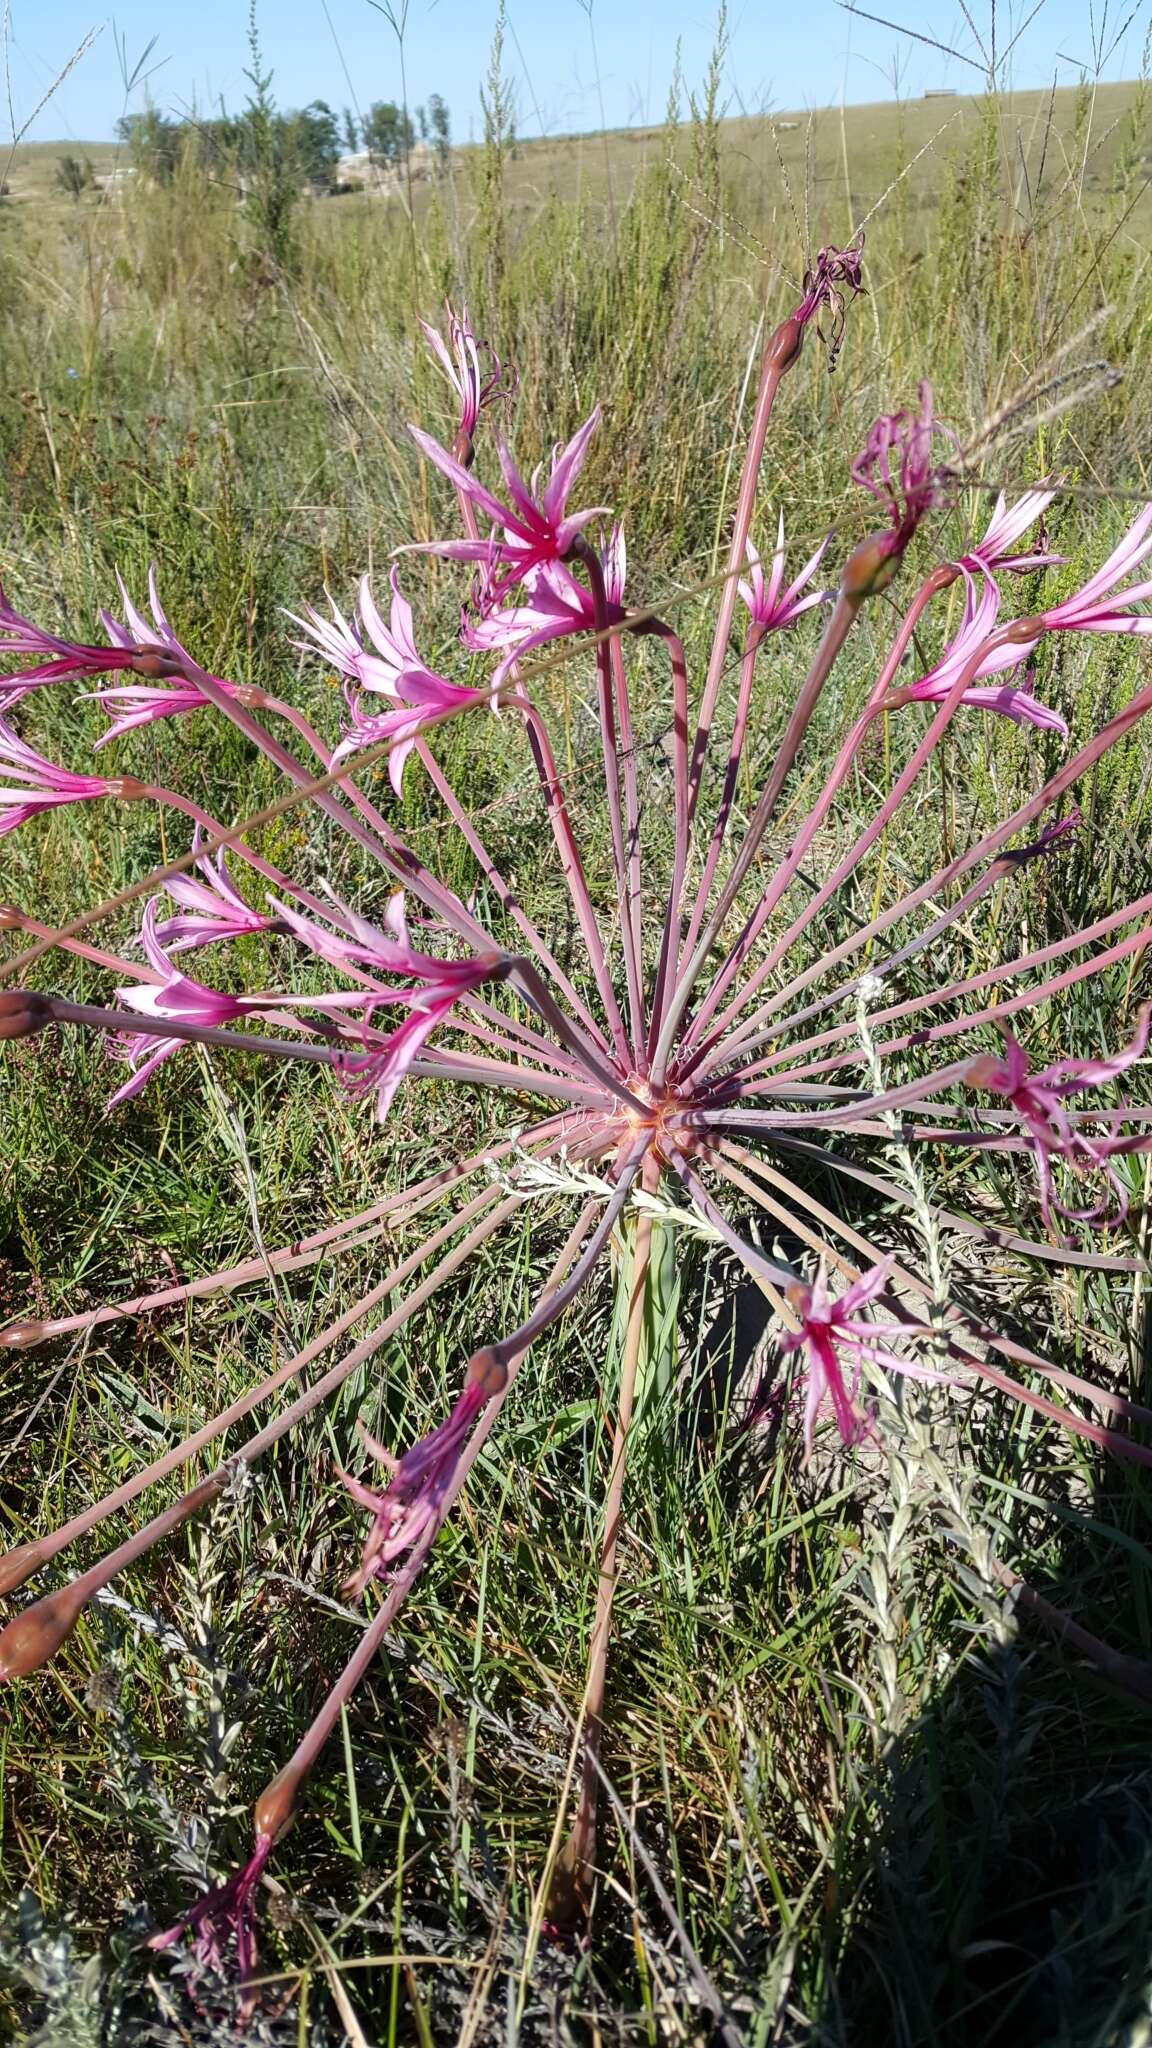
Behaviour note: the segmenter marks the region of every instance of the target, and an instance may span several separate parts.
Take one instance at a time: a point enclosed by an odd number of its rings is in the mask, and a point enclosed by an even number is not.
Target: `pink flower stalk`
[[[138,786],[123,778],[112,779],[76,774],[49,761],[21,739],[7,720],[0,718],[0,774],[10,779],[0,786],[0,834],[13,830],[43,811],[98,797],[131,795]]]
[[[905,700],[943,703],[995,627],[1000,609],[1000,593],[991,575],[986,575],[978,594],[972,570],[963,567],[966,588],[962,620],[958,632],[934,667],[915,683],[900,690]],[[1026,669],[1024,678],[1017,683],[987,687],[975,680],[964,690],[960,703],[1005,715],[1018,724],[1056,732],[1066,741],[1069,729],[1060,714],[1034,697],[1032,669]],[[1001,644],[982,655],[974,672],[976,679],[997,674],[1026,662],[1032,644]]]
[[[1105,1227],[1116,1227],[1125,1220],[1130,1202],[1123,1184],[1109,1160],[1131,1146],[1125,1139],[1090,1137],[1071,1123],[1065,1104],[1068,1098],[1116,1078],[1145,1056],[1152,1022],[1152,1004],[1142,1004],[1133,1038],[1125,1049],[1105,1059],[1060,1060],[1033,1074],[1027,1056],[1007,1023],[1001,1025],[1007,1051],[1003,1060],[981,1055],[967,1069],[967,1085],[1004,1096],[1021,1119],[1033,1146],[1043,1218],[1051,1228],[1053,1208],[1070,1221],[1098,1221]],[[1054,1195],[1052,1161],[1057,1157],[1075,1172],[1102,1170],[1116,1196],[1116,1207],[1109,1212],[1107,1198],[1088,1208],[1069,1207]]]
[[[890,1255],[862,1274],[839,1298],[830,1295],[823,1263],[813,1283],[796,1283],[787,1290],[787,1299],[801,1321],[799,1330],[785,1332],[778,1341],[785,1354],[803,1350],[808,1354],[804,1407],[804,1429],[807,1454],[812,1454],[815,1428],[821,1406],[827,1399],[844,1445],[856,1445],[870,1428],[870,1417],[860,1408],[858,1395],[865,1360],[906,1377],[939,1382],[945,1377],[894,1353],[880,1340],[909,1337],[908,1323],[878,1323],[861,1317],[857,1311],[871,1303],[888,1285],[896,1259]]]
[[[450,300],[446,300],[448,344],[434,327],[422,320],[418,323],[430,350],[442,369],[459,402],[460,412],[454,453],[465,466],[471,465],[475,430],[482,410],[499,399],[512,396],[516,388],[515,374],[505,370],[499,358],[487,343],[478,341],[471,327],[466,305],[458,315]],[[486,360],[486,369],[481,364],[482,355]]]
[[[166,892],[180,908],[178,914],[154,925],[155,942],[167,955],[275,928],[278,918],[253,911],[239,892],[227,865],[223,846],[213,856],[202,857],[196,862],[204,881],[189,875],[173,877],[165,884]],[[199,826],[193,834],[194,849],[202,842]]]
[[[350,718],[344,737],[332,756],[334,763],[385,739],[398,739],[389,756],[389,773],[395,793],[402,797],[404,768],[418,737],[431,720],[473,704],[495,701],[491,694],[454,684],[429,669],[416,650],[412,610],[401,590],[395,566],[390,573],[392,596],[390,622],[386,625],[376,605],[367,575],[360,582],[358,619],[376,651],[366,650],[360,632],[350,625],[333,601],[330,621],[309,605],[303,615],[289,614],[309,637],[295,643],[311,654],[320,653],[354,686],[347,693]],[[364,707],[363,692],[386,696],[397,708],[387,712],[371,712]]]
[[[779,515],[777,544],[766,583],[759,554],[750,538],[746,544],[749,578],[738,583],[739,594],[748,610],[751,622],[767,631],[791,626],[802,614],[830,600],[836,594],[831,591],[817,591],[801,596],[811,582],[832,538],[831,532],[815,551],[790,585],[782,590],[785,558],[784,539],[784,518],[782,510]]]
[[[585,526],[595,517],[606,516],[608,507],[591,507],[572,514],[567,512],[567,500],[586,458],[588,445],[601,417],[598,405],[569,442],[553,451],[551,474],[542,489],[537,472],[530,486],[523,479],[501,434],[495,435],[498,458],[511,504],[505,505],[429,435],[412,425],[409,430],[425,457],[449,479],[478,512],[493,522],[504,538],[435,541],[417,544],[415,550],[453,560],[487,564],[486,604],[494,604],[539,566],[568,561]]]
[[[373,1578],[385,1578],[398,1557],[412,1548],[431,1522],[439,1516],[444,1496],[458,1464],[460,1452],[489,1395],[480,1381],[469,1381],[447,1417],[399,1459],[365,1431],[362,1437],[370,1453],[390,1474],[388,1486],[380,1494],[345,1473],[340,1474],[353,1499],[373,1516],[373,1525],[366,1540],[360,1567],[346,1583],[346,1590],[360,1594]]]

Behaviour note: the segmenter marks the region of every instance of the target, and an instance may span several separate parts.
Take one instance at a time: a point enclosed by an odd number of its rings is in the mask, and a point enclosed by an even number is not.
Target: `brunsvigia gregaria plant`
[[[191,1937],[196,1958],[252,1973],[259,1877],[297,1810],[310,1772],[408,1596],[536,1338],[568,1309],[615,1245],[622,1363],[583,1719],[585,1772],[548,1906],[558,1926],[586,1911],[593,1873],[599,1739],[628,1440],[653,1330],[654,1238],[685,1224],[718,1241],[766,1293],[801,1382],[808,1443],[824,1422],[850,1444],[871,1429],[868,1379],[901,1374],[948,1389],[991,1388],[1097,1445],[1152,1464],[1135,1430],[1152,1414],[1044,1359],[943,1287],[917,1222],[1043,1262],[1133,1273],[1120,1231],[1131,1199],[1131,1156],[1152,1147],[1147,1114],[1126,1101],[1125,1075],[1147,1052],[1150,1013],[1129,978],[1103,1042],[1066,1057],[1055,1040],[1064,992],[1142,957],[1152,937],[1152,894],[960,980],[927,986],[904,969],[933,963],[1036,862],[1056,861],[1077,825],[1076,788],[1152,707],[1150,683],[1073,752],[1059,717],[1034,696],[1029,657],[1048,634],[1152,633],[1140,567],[1152,553],[1152,504],[1076,595],[1016,617],[1013,579],[1054,562],[1040,524],[1055,487],[1003,502],[960,559],[927,565],[895,607],[910,548],[955,478],[955,441],[934,423],[932,394],[876,423],[851,475],[880,502],[884,523],[827,575],[831,536],[795,575],[780,529],[753,534],[762,455],[776,394],[821,318],[838,347],[846,301],[860,285],[857,249],[821,251],[800,304],[767,341],[704,679],[694,686],[677,632],[626,594],[624,536],[604,508],[579,509],[579,481],[598,411],[526,483],[499,428],[477,466],[482,419],[514,386],[462,317],[428,339],[460,402],[452,451],[412,428],[460,533],[403,549],[388,590],[362,582],[356,616],[300,605],[291,634],[346,679],[343,732],[321,735],[294,704],[203,669],[169,623],[153,581],[147,617],[123,593],[100,646],[61,640],[3,604],[0,643],[16,664],[5,683],[0,831],[50,806],[113,800],[163,805],[191,822],[187,852],[115,899],[144,902],[138,956],[121,959],[81,937],[100,911],[53,931],[13,906],[3,922],[32,941],[6,963],[0,1034],[14,1042],[60,1026],[109,1034],[115,1104],[153,1087],[187,1044],[322,1065],[378,1119],[430,1078],[491,1100],[490,1143],[289,1248],[126,1301],[4,1329],[0,1343],[23,1348],[312,1265],[371,1228],[427,1215],[430,1234],[344,1314],[228,1407],[54,1532],[30,1535],[0,1562],[0,1592],[57,1574],[0,1632],[0,1673],[25,1682],[62,1648],[85,1605],[361,1369],[540,1192],[572,1211],[538,1304],[518,1328],[480,1331],[451,1409],[420,1442],[366,1443],[363,1475],[338,1475],[366,1516],[365,1542],[347,1582],[371,1615],[352,1658],[255,1808],[252,1860],[230,1882],[198,1899],[157,1946]],[[183,794],[119,773],[75,773],[48,762],[16,731],[25,697],[76,676],[90,677],[114,737],[173,716],[228,720],[284,774],[285,793],[257,817],[226,828]],[[1057,769],[928,874],[888,858],[937,753],[959,728],[976,747],[996,716],[1043,730]],[[533,917],[533,877],[503,875],[444,764],[443,726],[500,716],[504,746],[536,779],[541,863],[562,878],[572,908],[571,944],[554,947]],[[610,887],[595,883],[550,719],[553,670],[583,640],[594,684]],[[466,848],[478,891],[466,902],[404,843],[365,777],[386,757],[393,788],[419,774]],[[359,890],[296,882],[260,851],[266,819],[305,802],[358,848]],[[404,591],[421,551],[464,566],[461,681],[427,665]],[[102,1558],[66,1577],[68,1552],[263,1409],[268,1419]],[[899,623],[834,749],[826,741],[829,678],[862,613]],[[113,977],[106,1006],[75,1003],[15,982],[59,946]],[[749,789],[747,741],[764,726],[762,650],[783,633],[791,671],[774,755]],[[637,662],[667,674],[671,717],[646,794],[635,713]],[[830,1165],[897,1216],[884,1245],[810,1191]],[[963,1164],[990,1152],[1019,1209],[965,1211]],[[935,1207],[929,1177],[895,1173],[893,1145],[911,1162],[947,1157],[954,1207]],[[920,674],[937,599],[957,584],[960,625]],[[266,984],[235,994],[239,968],[212,969],[236,940],[267,963]],[[772,1253],[736,1224],[759,1209]]]

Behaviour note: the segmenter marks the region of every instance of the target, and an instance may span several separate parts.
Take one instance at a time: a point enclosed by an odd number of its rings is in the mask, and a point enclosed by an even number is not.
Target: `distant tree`
[[[315,101],[301,111],[287,117],[284,122],[284,152],[303,180],[315,190],[325,191],[331,187],[340,151],[339,127],[333,111],[325,102]]]
[[[421,141],[426,142],[428,138],[428,124],[426,110],[423,105],[418,105],[415,109],[416,126]]]
[[[448,106],[439,94],[430,94],[427,106],[428,125],[439,169],[445,171],[448,165],[450,153],[450,115]]]
[[[147,107],[142,112],[122,117],[117,124],[118,140],[127,146],[134,165],[139,172],[159,184],[170,184],[174,178],[186,130],[185,125],[170,120],[153,107]]]
[[[343,111],[343,142],[346,153],[355,154],[360,149],[360,124],[350,108],[345,107]]]
[[[398,165],[410,149],[414,138],[412,124],[395,103],[376,102],[370,107],[363,121],[363,138],[365,146],[377,157],[389,165]]]
[[[94,183],[93,168],[89,160],[82,162],[69,154],[58,158],[55,176],[57,186],[77,202],[83,191]]]

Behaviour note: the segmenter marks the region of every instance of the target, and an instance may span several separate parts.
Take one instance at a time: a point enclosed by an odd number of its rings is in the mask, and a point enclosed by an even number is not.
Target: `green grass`
[[[526,1954],[525,1933],[558,1811],[592,1608],[614,1358],[608,1276],[537,1350],[405,1617],[313,1779],[306,1811],[274,1864],[283,1893],[264,1953],[293,1996],[268,2039],[339,2041],[349,2000],[367,2041],[690,2042],[709,2038],[682,1943],[652,1889],[643,1847],[734,2021],[751,2043],[1120,2043],[1146,2039],[1152,1820],[1147,1714],[1024,1618],[1010,1626],[984,1568],[987,1546],[1121,1650],[1152,1656],[1152,1558],[1144,1477],[984,1399],[886,1417],[886,1449],[804,1465],[797,1434],[734,1429],[765,1306],[712,1246],[683,1250],[678,1412],[645,1436],[630,1478],[604,1764],[621,1804],[605,1814],[596,1948]],[[995,438],[982,469],[990,488],[1060,469],[1073,487],[1052,523],[1068,586],[1108,549],[1149,480],[1147,94],[1140,85],[1019,102],[968,102],[932,151],[913,159],[951,108],[854,109],[778,139],[759,123],[689,124],[669,143],[662,131],[462,157],[410,229],[398,209],[352,200],[299,207],[285,260],[271,262],[252,216],[189,159],[172,187],[74,207],[46,193],[42,154],[21,153],[0,216],[0,560],[16,602],[81,634],[121,570],[135,593],[155,558],[168,611],[209,667],[277,688],[331,727],[332,687],[293,656],[278,608],[335,591],[440,520],[444,502],[409,452],[404,421],[445,422],[444,397],[411,335],[450,287],[521,372],[514,445],[532,461],[600,399],[606,413],[588,482],[627,522],[633,592],[674,618],[699,673],[747,405],[747,363],[804,268],[803,238],[841,237],[911,163],[868,228],[867,282],[833,378],[812,342],[784,389],[763,470],[761,531],[783,501],[796,556],[834,521],[847,544],[869,524],[846,471],[872,417],[934,378],[940,411],[966,440],[1034,374],[1105,359],[1125,377],[1059,418]],[[0,1892],[11,1902],[0,2023],[14,2041],[226,2040],[172,1988],[159,2008],[135,1937],[188,1903],[191,1870],[244,1853],[249,1802],[290,1749],[362,1625],[338,1593],[360,1533],[332,1467],[357,1460],[355,1421],[405,1443],[440,1416],[469,1349],[524,1314],[566,1228],[567,1205],[541,1202],[211,1516],[92,1609],[52,1671],[5,1698]],[[102,1048],[63,1033],[11,1051],[0,1096],[0,1315],[73,1308],[218,1267],[361,1207],[483,1137],[485,1108],[431,1085],[378,1129],[323,1080],[181,1055],[166,1086],[110,1118]],[[383,1253],[373,1245],[296,1278],[42,1352],[1,1354],[0,1511],[14,1534],[77,1509],[250,1382],[373,1284]],[[924,975],[1050,938],[1148,888],[1149,749],[1134,739],[1079,794],[1087,826],[1057,867],[1025,876]],[[957,1278],[1013,1329],[1147,1399],[1147,1335],[1139,1286],[961,1253]],[[152,811],[91,804],[0,841],[0,893],[51,923],[97,901],[187,844]],[[1000,725],[969,724],[876,887],[930,871],[944,840],[1004,811],[1057,751]],[[444,750],[498,857],[569,946],[519,751],[502,720],[451,736]],[[237,739],[192,722],[151,730],[114,757],[232,819],[270,800],[276,785]],[[1083,738],[1148,675],[1137,643],[1046,647],[1036,681]],[[611,889],[583,655],[546,686],[595,892]],[[262,842],[297,873],[365,892],[356,862],[291,812]],[[64,691],[22,708],[22,730],[76,766],[103,722]],[[797,641],[782,635],[765,664],[753,762],[767,761],[796,687]],[[399,822],[457,888],[474,879],[415,773]],[[1051,1021],[1080,1050],[1148,983],[1141,964]],[[654,654],[639,663],[645,787],[659,812],[666,711]],[[870,680],[887,620],[867,621],[822,716],[829,741]],[[431,655],[450,641],[460,584],[431,563],[410,571]],[[925,568],[985,517],[990,494],[974,490],[920,542]],[[877,751],[818,849],[829,867],[886,771]],[[813,1186],[864,1229],[896,1231],[881,1205],[826,1174]],[[61,959],[40,964],[42,984],[93,995],[99,972]],[[108,946],[134,929],[127,912],[104,925]]]

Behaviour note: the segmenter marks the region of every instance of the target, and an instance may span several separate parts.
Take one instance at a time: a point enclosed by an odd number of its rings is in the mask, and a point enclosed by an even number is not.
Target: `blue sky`
[[[95,41],[27,131],[30,139],[109,137],[125,104],[121,53],[131,71],[155,35],[147,90],[165,112],[241,104],[245,94],[247,0],[180,0],[164,9],[153,0],[122,0],[115,17],[101,15],[98,0],[11,0],[8,60],[12,109],[0,104],[0,131],[21,127],[89,30],[100,30]],[[678,37],[688,80],[702,77],[716,18],[706,0],[594,0],[544,7],[539,0],[509,0],[506,68],[517,83],[520,131],[524,136],[599,128],[638,124],[662,117]],[[789,109],[891,97],[896,62],[902,90],[915,95],[932,86],[978,87],[979,70],[859,18],[829,0],[731,0],[725,92],[729,112]],[[286,108],[324,97],[335,107],[401,97],[396,38],[370,0],[261,0],[261,35],[278,102]],[[454,139],[465,141],[479,129],[479,99],[494,19],[495,0],[408,0],[406,55],[410,105],[439,90],[451,108]],[[1092,66],[1094,41],[1105,52],[1130,11],[1130,0],[1044,0],[1012,52],[1012,83],[1020,87],[1075,80],[1078,65]],[[860,0],[872,10],[951,46],[978,63],[980,54],[957,0]],[[1146,0],[1104,66],[1107,77],[1134,76],[1152,1]],[[1035,0],[999,0],[996,28],[1002,50],[1026,20]],[[993,0],[971,0],[967,11],[987,40]]]

